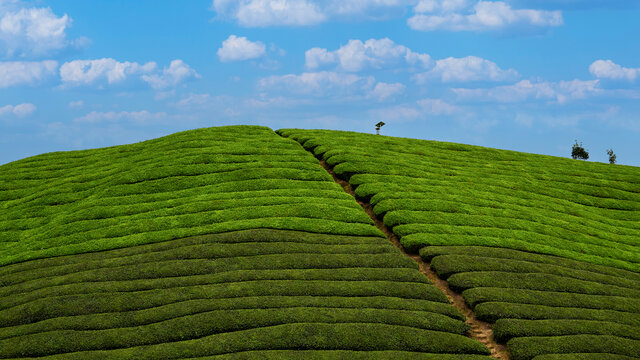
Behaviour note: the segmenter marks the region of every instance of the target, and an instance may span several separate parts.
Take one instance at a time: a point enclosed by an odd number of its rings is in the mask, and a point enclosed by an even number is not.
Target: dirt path
[[[506,345],[498,344],[494,339],[491,324],[477,319],[473,311],[468,307],[461,294],[454,292],[448,285],[447,281],[441,278],[430,268],[430,264],[426,262],[417,254],[408,254],[400,243],[398,237],[375,215],[372,205],[361,201],[357,198],[353,189],[349,183],[338,178],[331,168],[324,160],[320,160],[321,165],[331,174],[335,182],[342,186],[345,192],[353,196],[366,212],[374,221],[376,226],[384,233],[393,244],[401,250],[404,255],[411,258],[419,265],[420,271],[428,277],[430,281],[440,289],[447,297],[452,305],[458,309],[466,318],[466,323],[471,326],[468,335],[472,338],[486,345],[494,358],[505,360],[509,360],[510,358]]]

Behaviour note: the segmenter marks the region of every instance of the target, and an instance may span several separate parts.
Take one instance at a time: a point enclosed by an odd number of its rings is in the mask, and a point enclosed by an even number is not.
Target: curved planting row
[[[584,162],[463,145],[332,131],[285,129],[278,132],[283,136],[293,138],[332,166],[336,174],[348,180],[355,188],[356,195],[371,202],[375,213],[398,235],[403,246],[410,251],[417,251],[454,290],[461,292],[478,318],[494,323],[493,330],[497,340],[507,344],[513,359],[624,359],[637,357],[640,352],[640,173],[637,168]]]
[[[292,358],[489,359],[487,347],[465,336],[468,329],[463,316],[449,304],[445,296],[421,274],[415,263],[401,254],[372,223],[364,211],[299,144],[260,127],[229,127],[191,131],[133,145],[86,151],[43,155],[0,166],[0,358],[111,359],[229,358],[256,359]]]

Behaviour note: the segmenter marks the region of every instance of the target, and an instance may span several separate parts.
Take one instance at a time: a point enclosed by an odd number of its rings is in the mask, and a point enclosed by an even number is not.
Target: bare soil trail
[[[426,262],[417,254],[411,254],[407,253],[400,243],[398,237],[375,215],[372,205],[362,201],[357,198],[352,187],[348,182],[338,178],[332,169],[325,160],[319,159],[321,164],[332,176],[335,182],[342,186],[344,191],[352,195],[365,211],[373,220],[375,224],[387,237],[393,244],[401,250],[404,255],[412,259],[419,265],[420,271],[428,277],[430,281],[440,289],[447,297],[452,305],[458,309],[466,318],[466,323],[470,325],[469,336],[487,346],[491,352],[491,356],[498,359],[509,360],[510,356],[506,346],[498,343],[494,340],[491,324],[477,319],[474,312],[466,303],[461,294],[454,292],[448,285],[447,281],[441,278],[431,269],[430,264]]]

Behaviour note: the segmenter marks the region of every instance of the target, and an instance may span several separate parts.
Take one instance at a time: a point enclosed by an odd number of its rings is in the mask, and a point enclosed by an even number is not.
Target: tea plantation
[[[571,359],[623,359],[640,358],[640,168],[596,163],[449,143],[389,137],[338,131],[283,129],[278,134],[297,141],[327,163],[337,175],[351,184],[360,200],[372,203],[375,214],[400,237],[401,244],[409,251],[418,252],[453,289],[462,293],[466,302],[480,319],[491,322],[496,340],[507,344],[512,359],[558,360]]]
[[[44,154],[0,166],[0,358],[85,359],[448,359],[490,359],[487,347],[468,337],[464,316],[449,303],[445,295],[418,270],[418,266],[391,244],[352,197],[345,193],[313,156],[292,139],[286,139],[264,127],[238,126],[192,130],[145,142],[102,149]]]

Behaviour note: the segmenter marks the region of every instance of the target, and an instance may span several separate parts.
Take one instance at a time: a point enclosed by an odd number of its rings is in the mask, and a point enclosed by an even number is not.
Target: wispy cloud
[[[571,100],[583,99],[601,93],[598,80],[591,80],[587,81],[576,79],[569,81],[550,82],[546,81],[534,82],[528,80],[523,80],[511,85],[500,86],[491,88],[479,88],[475,89],[461,88],[453,88],[452,90],[461,100],[482,101],[490,101],[508,103],[543,100],[564,104]]]
[[[49,8],[24,7],[22,3],[17,1],[3,1],[4,5],[0,7],[0,50],[4,51],[7,57],[34,57],[46,56],[63,49],[70,47],[80,47],[88,45],[90,39],[82,38],[71,40],[67,39],[66,31],[71,26],[72,20],[67,14],[58,16]]]
[[[406,86],[400,83],[390,83],[378,82],[373,89],[369,92],[369,96],[378,100],[379,101],[383,101],[387,99],[392,98],[403,93],[406,87]]]
[[[141,79],[150,84],[153,89],[160,90],[175,86],[189,79],[200,78],[200,76],[196,71],[179,59],[171,61],[170,66],[164,68],[161,74],[143,74]]]
[[[4,88],[23,85],[34,85],[42,81],[55,75],[59,64],[55,61],[47,60],[46,61],[32,62],[27,61],[7,62],[0,62],[0,88]]]
[[[543,29],[563,25],[562,11],[554,11],[530,9],[514,9],[508,3],[501,1],[482,1],[474,2],[462,0],[421,0],[414,8],[415,15],[407,20],[407,24],[414,30],[425,31],[445,30],[450,31],[493,31],[511,28],[534,28]]]
[[[25,117],[32,114],[37,110],[36,106],[30,103],[24,103],[16,105],[7,105],[0,107],[0,118],[10,115],[14,115],[18,117]]]
[[[74,60],[63,64],[60,68],[60,76],[63,84],[71,86],[86,85],[94,84],[100,82],[105,82],[109,84],[114,84],[126,80],[128,76],[149,73],[153,72],[158,65],[154,62],[149,62],[144,64],[140,64],[136,62],[120,62],[112,58],[103,58],[92,60]]]
[[[122,62],[116,60],[112,58],[101,58],[103,59],[85,60],[74,60],[63,64],[60,68],[60,76],[63,86],[69,87],[82,86],[93,86],[102,87],[122,83],[133,77],[149,84],[153,89],[160,90],[175,86],[189,79],[200,77],[196,71],[179,59],[171,61],[170,65],[159,72],[155,62],[148,62],[143,64],[128,61]]]
[[[517,70],[511,69],[503,70],[494,62],[474,56],[469,56],[462,58],[456,58],[450,57],[445,59],[437,60],[434,68],[427,72],[416,75],[414,78],[420,84],[425,83],[430,79],[438,79],[444,82],[458,82],[481,81],[504,81],[515,80],[518,76]]]
[[[336,50],[330,51],[324,48],[313,48],[305,52],[305,66],[309,69],[316,69],[325,66],[337,65],[342,70],[354,72],[360,71],[371,68],[375,69],[404,66],[416,66],[419,68],[425,68],[433,65],[431,58],[428,54],[417,53],[402,45],[397,44],[388,38],[382,39],[371,39],[364,41],[353,39]]]
[[[282,90],[298,94],[322,96],[333,95],[335,96],[349,94],[359,90],[372,88],[375,81],[373,77],[363,77],[353,74],[343,74],[335,72],[323,71],[321,72],[306,72],[298,75],[292,74],[273,76],[260,79],[258,83],[259,88],[265,90]]]
[[[212,7],[219,18],[231,19],[237,21],[241,26],[250,27],[283,26],[311,26],[332,20],[373,19],[373,20],[389,18],[389,15],[402,16],[407,7],[415,4],[416,0],[213,0]]]

